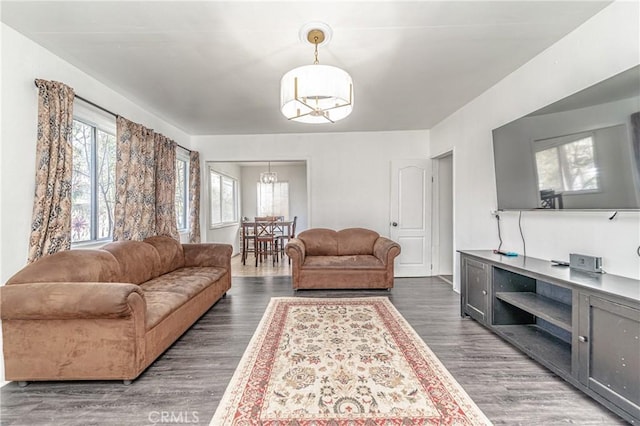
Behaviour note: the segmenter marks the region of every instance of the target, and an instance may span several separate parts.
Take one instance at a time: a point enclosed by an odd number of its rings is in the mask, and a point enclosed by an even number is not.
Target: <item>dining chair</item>
[[[249,221],[248,218],[243,218],[241,224],[241,232],[240,232],[242,252],[242,264],[245,265],[248,253],[254,253],[256,256],[256,241],[254,229],[254,223]]]
[[[277,260],[278,252],[276,249],[276,238],[274,232],[274,222],[273,217],[256,217],[254,224],[255,245],[256,253],[256,267],[258,266],[258,262],[263,262],[270,254],[272,257],[272,261],[274,265]]]
[[[297,216],[294,216],[293,220],[289,222],[283,222],[282,227],[283,232],[276,235],[277,241],[277,249],[279,250],[281,259],[284,259],[285,249],[286,244],[290,239],[295,238],[296,230]],[[288,261],[290,265],[290,257]]]

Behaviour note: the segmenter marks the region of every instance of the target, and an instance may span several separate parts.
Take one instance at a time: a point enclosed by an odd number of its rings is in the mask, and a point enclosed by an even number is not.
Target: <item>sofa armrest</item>
[[[374,245],[373,253],[375,257],[376,257],[386,265],[392,264],[394,260],[400,253],[400,245],[397,243],[385,237],[379,237],[376,241]]]
[[[232,246],[228,244],[208,243],[193,243],[191,244],[183,244],[185,263],[185,267],[201,266],[202,267],[221,267],[231,271],[231,258],[233,250]]]
[[[132,316],[136,306],[146,306],[142,291],[138,285],[127,283],[61,282],[44,282],[7,285],[0,287],[0,319],[5,320],[84,319],[102,319],[125,318]]]
[[[294,265],[300,266],[305,262],[306,251],[304,243],[300,240],[296,238],[291,238],[285,248],[286,254],[291,258]]]

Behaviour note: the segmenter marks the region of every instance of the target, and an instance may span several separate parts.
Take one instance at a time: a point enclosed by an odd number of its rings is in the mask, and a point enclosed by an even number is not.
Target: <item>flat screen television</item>
[[[564,209],[583,210],[640,210],[640,65],[628,70],[494,130],[493,140],[498,210]]]

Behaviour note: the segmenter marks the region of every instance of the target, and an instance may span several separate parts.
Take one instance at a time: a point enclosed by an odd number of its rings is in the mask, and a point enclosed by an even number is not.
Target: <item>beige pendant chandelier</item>
[[[353,111],[353,84],[351,76],[345,71],[337,67],[326,65],[320,65],[318,59],[318,46],[326,45],[330,39],[332,34],[331,28],[323,23],[311,23],[304,26],[300,31],[300,38],[314,45],[315,49],[314,53],[315,59],[313,64],[298,67],[286,73],[281,79],[281,110],[284,116],[289,120],[305,123],[333,123],[346,117]]]

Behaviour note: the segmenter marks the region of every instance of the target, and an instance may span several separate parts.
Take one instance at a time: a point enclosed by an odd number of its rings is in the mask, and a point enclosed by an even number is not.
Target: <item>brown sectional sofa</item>
[[[231,286],[231,246],[224,244],[181,244],[172,238],[159,236],[140,241],[113,242],[98,250],[69,250],[45,257],[27,266],[13,276],[0,290],[0,316],[2,324],[6,380],[20,381],[118,379],[128,383],[139,375],[202,315],[224,296]]]
[[[292,278],[294,290],[303,289],[355,289],[359,288],[378,289],[391,289],[394,283],[394,260],[400,253],[400,246],[395,242],[378,234],[374,231],[362,228],[350,228],[338,231],[321,228],[315,228],[302,232],[287,244],[286,251],[292,262]]]

